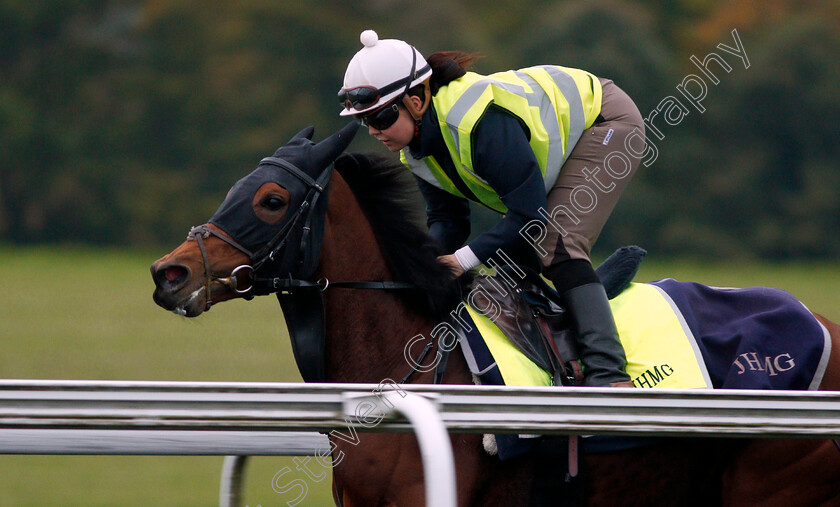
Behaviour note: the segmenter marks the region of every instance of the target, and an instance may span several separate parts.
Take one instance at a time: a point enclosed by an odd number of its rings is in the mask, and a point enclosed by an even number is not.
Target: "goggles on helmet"
[[[342,88],[338,93],[339,102],[348,110],[353,109],[362,111],[376,104],[380,98],[393,92],[403,86],[405,86],[403,94],[407,93],[410,88],[413,81],[430,69],[429,64],[416,71],[416,51],[412,46],[412,64],[410,73],[406,77],[380,88],[366,85],[347,89]]]
[[[366,109],[377,103],[381,97],[390,93],[411,81],[411,77],[408,77],[378,89],[371,86],[361,86],[347,90],[341,90],[338,95],[340,102],[344,105],[345,109],[355,109],[361,111]]]

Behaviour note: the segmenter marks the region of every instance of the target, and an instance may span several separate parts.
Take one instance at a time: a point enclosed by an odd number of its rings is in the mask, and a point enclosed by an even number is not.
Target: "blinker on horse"
[[[334,382],[378,382],[401,377],[406,369],[402,345],[414,335],[430,336],[437,317],[459,302],[460,290],[424,243],[424,232],[405,219],[410,210],[396,192],[414,185],[397,163],[378,157],[342,154],[356,129],[352,124],[319,144],[311,143],[312,129],[304,130],[235,185],[209,223],[192,230],[187,241],[152,265],[156,303],[167,309],[193,318],[226,299],[284,291],[311,296],[283,310],[287,318],[321,312],[315,321],[323,325],[323,365],[309,365],[306,350],[296,358],[304,376]],[[584,455],[582,470],[587,503],[598,505],[664,500],[671,504],[762,504],[809,505],[840,500],[840,458],[830,442],[806,440],[695,442],[670,439],[632,451]],[[362,434],[357,445],[335,440],[335,451],[345,455],[333,472],[335,498],[338,505],[424,505],[423,476],[419,450],[412,434]],[[480,435],[463,434],[451,436],[458,474],[459,505],[538,505],[535,477],[551,473],[558,456],[537,453],[503,461],[484,452]],[[473,382],[462,354],[453,354],[443,379],[444,383],[467,384]],[[837,347],[838,326],[820,318],[833,337],[833,352],[821,389],[838,388]],[[351,285],[355,282],[377,282],[389,286],[414,286],[413,290],[367,290]],[[434,372],[417,372],[411,382],[432,383]],[[559,501],[553,497],[544,503],[555,506]],[[332,174],[333,161],[339,173]],[[563,481],[550,477],[557,486]]]

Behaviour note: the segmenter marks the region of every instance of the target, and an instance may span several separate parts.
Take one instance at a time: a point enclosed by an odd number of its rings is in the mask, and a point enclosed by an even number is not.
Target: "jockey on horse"
[[[364,47],[350,60],[339,95],[343,116],[352,115],[392,152],[401,151],[401,159],[413,172],[427,205],[429,233],[444,254],[440,258],[456,276],[487,261],[496,251],[518,252],[517,261],[536,264],[535,251],[539,254],[542,273],[551,281],[573,318],[587,385],[633,387],[606,294],[590,262],[591,248],[639,164],[639,154],[629,144],[635,136],[644,148],[643,120],[633,101],[614,83],[582,70],[546,65],[484,76],[468,71],[476,56],[460,52],[434,53],[427,59],[417,50],[402,40],[380,40],[375,32],[367,30],[360,35]],[[469,200],[505,214],[496,226],[462,247],[470,232]],[[625,165],[619,173],[610,168],[609,159],[619,157]],[[602,162],[607,175],[599,174]]]

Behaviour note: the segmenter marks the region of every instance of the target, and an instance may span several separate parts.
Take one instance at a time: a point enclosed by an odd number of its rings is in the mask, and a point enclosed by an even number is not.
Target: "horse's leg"
[[[334,468],[334,478],[336,489],[336,494],[344,507],[386,506],[391,507],[423,507],[425,503],[423,464],[418,445],[413,434],[380,434],[358,433],[359,441],[356,445],[345,445],[340,441],[338,448],[344,455],[341,462]]]
[[[746,449],[736,459],[728,470],[724,480],[724,500],[727,505],[777,505],[782,506],[840,504],[840,453],[831,440],[791,439],[751,441]],[[813,314],[829,331],[832,344],[828,365],[819,390],[840,390],[840,326],[819,315]]]
[[[425,481],[422,459],[417,442],[413,434],[393,435],[380,435],[364,433],[359,435],[361,441],[359,445],[342,447],[345,453],[344,461],[334,469],[334,478],[338,497],[344,507],[386,506],[391,507],[425,507]],[[511,484],[519,473],[516,468],[502,464],[497,458],[486,454],[481,444],[482,436],[473,434],[453,434],[451,440],[456,467],[458,493],[458,506],[465,507],[476,505],[489,506],[517,506],[520,499],[525,498],[523,505],[527,505],[527,495],[523,495],[522,489]],[[516,495],[507,495],[506,490],[515,490]]]

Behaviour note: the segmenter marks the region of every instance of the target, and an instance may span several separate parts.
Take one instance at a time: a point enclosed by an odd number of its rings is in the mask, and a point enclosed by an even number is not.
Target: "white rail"
[[[454,505],[454,468],[446,431],[461,432],[676,436],[840,438],[840,392],[816,392],[607,389],[583,388],[333,384],[156,382],[0,380],[0,454],[126,454],[237,455],[225,460],[220,505],[237,505],[240,499],[239,482],[246,455],[324,454],[329,447],[322,433],[350,425],[360,431],[417,431],[427,477],[427,500],[430,505]],[[375,426],[360,416],[359,405],[365,400],[379,409],[380,419]]]
[[[651,390],[635,389],[405,385],[398,389],[434,399],[444,424],[449,431],[464,432],[686,436],[840,438],[840,392],[795,392],[731,390]],[[361,431],[412,431],[411,424],[403,418],[388,417],[372,428],[345,414],[344,402],[349,396],[370,395],[377,390],[377,385],[347,384],[132,382],[0,380],[0,429],[61,430],[108,430],[257,432],[328,431],[350,424]]]
[[[133,455],[220,456],[234,455],[265,456],[307,456],[330,453],[327,436],[314,432],[189,431],[169,430],[100,430],[0,428],[0,454],[47,455]]]

